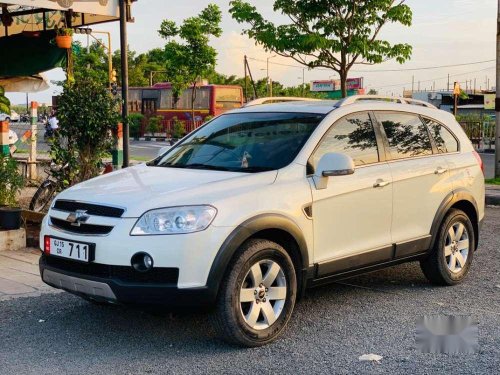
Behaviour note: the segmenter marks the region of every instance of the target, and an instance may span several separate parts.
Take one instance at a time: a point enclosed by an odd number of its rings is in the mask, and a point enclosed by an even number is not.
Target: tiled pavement
[[[4,251],[0,252],[0,301],[21,297],[27,297],[38,296],[44,293],[57,293],[61,291],[50,287],[42,282],[39,274],[38,265],[38,260],[40,256],[39,250],[35,249],[26,249],[21,251]]]

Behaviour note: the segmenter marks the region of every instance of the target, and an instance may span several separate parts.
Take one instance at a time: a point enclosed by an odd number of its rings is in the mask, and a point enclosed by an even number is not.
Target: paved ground
[[[18,298],[0,302],[0,374],[62,374],[219,373],[223,374],[266,373],[337,373],[341,374],[396,373],[421,374],[442,373],[469,374],[474,373],[489,374],[498,373],[500,364],[500,208],[489,208],[483,228],[480,250],[476,253],[470,276],[464,284],[454,287],[433,287],[427,283],[416,264],[402,265],[313,290],[297,306],[289,328],[281,340],[264,348],[242,349],[226,345],[213,335],[206,313],[154,315],[137,310],[111,306],[95,306],[68,294],[44,294],[38,297]],[[479,322],[479,354],[457,356],[422,354],[415,351],[414,332],[417,319],[423,314],[468,314]],[[358,357],[366,352],[384,356],[380,364],[359,362]]]
[[[38,249],[28,249],[23,251],[4,251],[0,252],[0,302],[21,297],[30,297],[39,296],[45,293],[53,293],[57,291],[42,282],[39,274],[38,261],[40,253]],[[0,319],[3,316],[0,310]]]

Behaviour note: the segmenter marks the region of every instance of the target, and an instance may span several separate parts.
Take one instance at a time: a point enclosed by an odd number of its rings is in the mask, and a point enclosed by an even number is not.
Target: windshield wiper
[[[192,163],[194,164],[176,165],[168,164],[164,164],[161,166],[174,168],[195,169],[210,170],[227,171],[231,171],[231,169],[224,167],[220,166],[208,165],[200,163]]]
[[[246,172],[250,173],[255,172],[262,172],[276,170],[276,168],[259,166],[254,166],[252,167],[242,168],[235,171],[240,172]]]

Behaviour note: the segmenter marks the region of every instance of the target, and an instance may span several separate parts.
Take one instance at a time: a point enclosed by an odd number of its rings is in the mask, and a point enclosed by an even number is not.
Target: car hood
[[[158,167],[154,167],[141,164],[92,179],[74,186],[60,193],[56,198],[123,207],[126,211],[123,217],[139,217],[147,210],[164,207],[181,205],[210,204],[224,196],[224,191],[228,191],[228,194],[234,195],[239,186],[246,190],[250,187],[255,188],[261,185],[272,184],[275,180],[277,171],[258,173],[246,173],[219,171]]]

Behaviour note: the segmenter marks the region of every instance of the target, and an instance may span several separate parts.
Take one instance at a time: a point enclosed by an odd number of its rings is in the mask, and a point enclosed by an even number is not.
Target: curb
[[[161,142],[170,142],[171,140],[170,138],[162,137],[134,137],[133,140],[138,141],[144,141]]]
[[[492,195],[486,195],[485,200],[486,205],[489,206],[500,206],[500,196]]]

